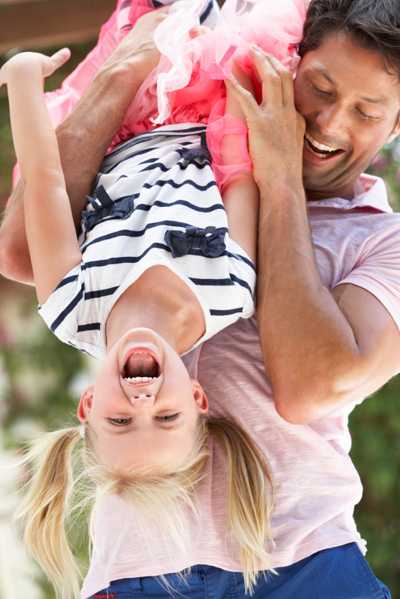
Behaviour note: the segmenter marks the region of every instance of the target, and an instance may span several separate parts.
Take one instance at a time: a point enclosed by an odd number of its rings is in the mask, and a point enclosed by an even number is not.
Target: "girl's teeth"
[[[155,380],[155,377],[124,377],[124,380],[128,382],[139,383],[146,383],[151,382]]]

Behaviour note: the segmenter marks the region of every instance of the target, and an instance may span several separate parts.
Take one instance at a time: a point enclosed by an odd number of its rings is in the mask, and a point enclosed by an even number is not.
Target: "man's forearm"
[[[338,388],[343,377],[348,374],[350,365],[358,359],[358,348],[352,329],[329,290],[323,285],[317,268],[308,220],[305,199],[303,190],[294,191],[277,184],[267,189],[261,189],[259,235],[258,320],[262,347],[278,410],[290,421],[307,421],[332,409],[340,396]]]
[[[124,116],[142,81],[137,79],[129,72],[120,69],[115,72],[101,72],[95,79],[91,87],[76,107],[72,114],[58,127],[57,134],[68,193],[72,207],[75,223],[79,226],[80,214],[86,203],[86,197],[112,139],[122,123]]]
[[[112,66],[101,71],[69,117],[57,129],[57,138],[70,201],[75,224],[79,226],[80,214],[85,204],[87,195],[111,140],[121,124],[127,109],[142,81],[136,77],[132,67],[128,68]],[[21,180],[13,192],[5,212],[0,232],[3,269],[4,274],[22,282],[31,283],[32,274],[24,223],[23,200],[24,186]]]

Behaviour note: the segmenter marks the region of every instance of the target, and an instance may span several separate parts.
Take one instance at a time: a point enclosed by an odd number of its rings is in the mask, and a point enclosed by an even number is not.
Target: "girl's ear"
[[[200,413],[204,414],[208,413],[209,405],[207,396],[204,391],[202,387],[198,381],[192,378],[192,389],[193,397],[197,405],[198,409]]]
[[[76,415],[79,421],[82,423],[86,422],[89,414],[92,408],[93,397],[94,393],[94,387],[95,386],[91,385],[83,392],[80,398],[77,409]]]

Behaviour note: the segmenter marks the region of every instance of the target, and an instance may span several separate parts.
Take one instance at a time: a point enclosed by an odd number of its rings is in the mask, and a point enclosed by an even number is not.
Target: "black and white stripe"
[[[147,269],[157,264],[166,266],[187,282],[203,308],[206,324],[205,340],[241,317],[249,317],[254,311],[253,297],[255,282],[255,267],[245,253],[229,236],[227,219],[220,193],[209,165],[190,162],[182,169],[182,149],[199,147],[204,126],[176,125],[162,127],[121,144],[104,161],[86,211],[100,221],[81,234],[82,264],[67,275],[39,311],[51,328],[62,340],[100,358],[105,350],[104,325],[112,308],[122,293]],[[225,237],[226,249],[224,255],[214,258],[205,258],[198,249],[181,258],[173,258],[164,238],[166,230],[183,230],[193,226],[203,228],[213,226],[226,231]],[[126,198],[130,213],[116,212]],[[149,165],[162,165],[152,169],[143,169],[143,154]]]
[[[220,9],[217,0],[203,0],[199,17],[199,20],[201,24],[211,28],[214,28],[217,23],[220,12]],[[130,30],[132,27],[132,23],[130,19],[131,8],[135,0],[124,0],[120,3],[116,18],[118,29],[123,30]],[[152,6],[156,9],[172,4],[181,0],[150,0],[150,8]]]
[[[200,15],[200,23],[212,27],[215,23],[216,16],[219,11],[218,3],[214,0],[204,0],[204,7]],[[152,0],[152,4],[156,9],[166,5],[172,4],[175,0]]]

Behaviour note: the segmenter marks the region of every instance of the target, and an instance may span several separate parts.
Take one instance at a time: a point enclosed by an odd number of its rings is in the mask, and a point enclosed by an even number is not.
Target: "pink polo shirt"
[[[228,416],[232,414],[257,442],[270,464],[275,488],[275,507],[272,520],[274,567],[287,566],[320,550],[356,541],[365,554],[367,544],[359,535],[353,517],[354,508],[363,495],[361,481],[349,456],[351,440],[348,428],[348,417],[353,408],[365,398],[360,396],[352,403],[309,425],[293,425],[282,419],[275,410],[271,389],[264,371],[255,320],[242,320],[219,334],[188,357],[188,368],[200,379],[209,396],[211,414]],[[92,559],[82,592],[83,599],[108,586],[112,580],[169,573],[197,564],[208,564],[232,571],[240,570],[236,547],[230,539],[226,528],[227,500],[225,481],[226,464],[222,448],[211,443],[212,456],[208,463],[206,476],[197,489],[198,520],[190,516],[189,525],[190,546],[185,552],[162,541],[158,530],[142,531],[134,510],[116,496],[104,498],[96,511],[93,525],[94,547]],[[341,283],[352,283],[369,291],[381,302],[400,328],[400,214],[394,214],[389,206],[383,181],[365,176],[360,180],[359,193],[352,201],[338,198],[309,203],[308,208],[315,253],[322,281],[330,289]]]

